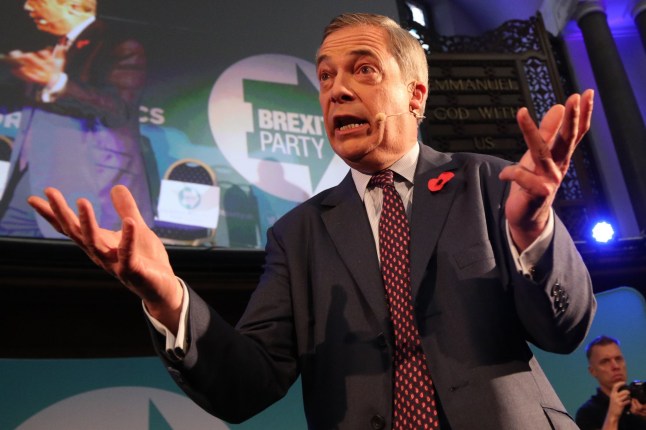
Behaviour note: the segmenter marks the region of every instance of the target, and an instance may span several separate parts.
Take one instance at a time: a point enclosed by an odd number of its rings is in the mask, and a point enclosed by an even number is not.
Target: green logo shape
[[[149,430],[173,430],[154,403],[151,401],[149,401]]]
[[[194,209],[200,205],[201,201],[201,196],[198,190],[188,186],[186,186],[180,190],[178,197],[180,205],[185,208],[190,210]]]
[[[326,135],[318,99],[318,90],[297,65],[297,85],[243,79],[244,101],[252,104],[253,110],[254,132],[247,132],[248,158],[309,166],[312,188],[316,189],[323,175],[327,169],[334,155]]]

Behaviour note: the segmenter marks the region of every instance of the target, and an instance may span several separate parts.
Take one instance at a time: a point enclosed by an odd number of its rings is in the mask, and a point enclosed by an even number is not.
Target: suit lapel
[[[413,301],[416,298],[426,269],[430,259],[434,252],[449,211],[457,192],[464,180],[458,164],[449,155],[435,151],[426,145],[421,145],[421,151],[416,171],[411,220],[411,281]],[[452,171],[455,175],[440,191],[431,192],[428,187],[428,181],[446,171]]]
[[[66,56],[66,72],[78,75],[84,73],[89,73],[89,71],[82,70],[83,65],[87,63],[88,59],[99,49],[98,45],[103,43],[104,24],[100,21],[95,21],[80,33],[68,49]],[[89,79],[85,75],[83,79]]]
[[[323,200],[322,205],[330,208],[322,212],[322,219],[338,252],[355,281],[362,294],[380,322],[389,322],[389,317],[376,249],[364,205],[357,193],[352,177],[349,173],[340,184]],[[427,265],[434,252],[445,222],[457,192],[464,180],[458,164],[449,155],[438,152],[422,144],[415,176],[415,184],[411,220],[411,280],[413,300],[417,296]],[[438,192],[431,192],[427,186],[429,180],[446,171],[452,171],[456,175]],[[389,325],[385,323],[384,330],[390,331]]]
[[[364,205],[357,192],[352,178],[349,173],[342,182],[326,198],[321,204],[330,208],[322,213],[323,221],[338,252],[366,301],[373,311],[380,323],[387,321],[388,317],[384,290],[374,241]]]

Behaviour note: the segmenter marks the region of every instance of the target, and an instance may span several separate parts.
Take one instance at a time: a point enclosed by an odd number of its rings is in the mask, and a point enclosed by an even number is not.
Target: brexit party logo
[[[148,430],[226,430],[230,429],[224,422],[208,414],[185,396],[154,388],[142,387],[114,387],[89,391],[69,397],[47,407],[18,426],[15,430],[35,430],[46,429],[57,430],[80,429],[106,430],[115,429]]]
[[[216,144],[232,167],[250,183],[275,196],[294,201],[300,201],[320,191],[337,184],[349,168],[333,152],[328,142],[318,99],[318,82],[315,65],[295,57],[283,55],[266,54],[246,58],[232,65],[219,77],[212,90],[209,101],[209,121]]]
[[[198,190],[192,187],[184,186],[180,191],[178,195],[179,204],[186,209],[194,209],[200,205],[201,200],[201,196]]]

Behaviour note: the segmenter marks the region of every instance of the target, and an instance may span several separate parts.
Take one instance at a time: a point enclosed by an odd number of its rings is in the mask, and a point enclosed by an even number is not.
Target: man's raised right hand
[[[28,203],[58,231],[73,240],[96,264],[115,277],[142,299],[149,313],[172,332],[177,333],[183,297],[183,290],[171,267],[166,249],[161,241],[145,223],[131,194],[125,186],[117,185],[111,191],[112,202],[122,221],[122,230],[118,231],[107,230],[99,227],[91,203],[84,198],[77,201],[78,215],[70,208],[61,192],[54,188],[46,188],[45,193],[46,199],[35,196],[29,197]]]

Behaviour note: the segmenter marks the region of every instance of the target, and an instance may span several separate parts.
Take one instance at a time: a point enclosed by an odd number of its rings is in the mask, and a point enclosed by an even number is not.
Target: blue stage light
[[[615,232],[613,226],[607,222],[603,221],[595,224],[592,230],[592,235],[594,239],[598,242],[602,243],[606,243],[610,241],[613,237]]]

